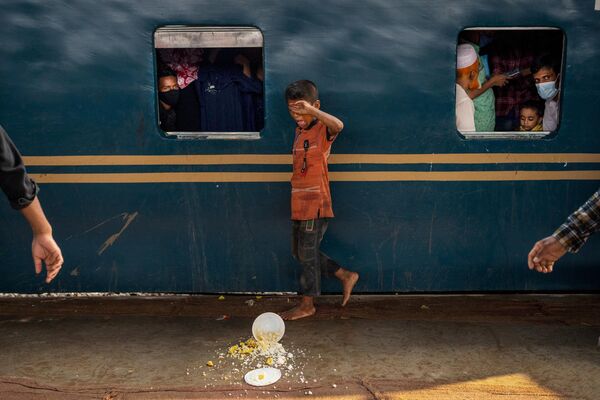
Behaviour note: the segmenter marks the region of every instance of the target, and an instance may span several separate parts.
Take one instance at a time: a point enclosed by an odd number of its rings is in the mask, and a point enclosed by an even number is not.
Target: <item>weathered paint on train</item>
[[[358,292],[599,290],[600,238],[592,238],[579,254],[566,256],[551,276],[532,273],[526,268],[526,255],[534,241],[549,234],[597,188],[600,175],[600,77],[599,15],[593,0],[399,1],[208,1],[4,1],[0,18],[0,120],[27,159],[29,170],[41,183],[41,198],[66,259],[62,274],[49,286],[34,276],[29,251],[30,232],[24,220],[3,201],[0,210],[0,292],[123,291],[213,292],[264,291],[295,291],[298,267],[289,254],[289,161],[293,130],[281,93],[287,83],[303,77],[319,83],[323,108],[344,119],[346,129],[334,145],[331,169],[335,216],[323,245],[327,253],[362,274]],[[259,141],[179,141],[163,137],[157,127],[153,31],[165,24],[256,26],[263,31],[266,77],[266,126]],[[566,35],[561,131],[545,140],[464,140],[454,128],[454,66],[457,35],[464,27],[560,27]],[[325,285],[326,291],[338,290],[335,282]],[[207,159],[202,155],[226,155]]]

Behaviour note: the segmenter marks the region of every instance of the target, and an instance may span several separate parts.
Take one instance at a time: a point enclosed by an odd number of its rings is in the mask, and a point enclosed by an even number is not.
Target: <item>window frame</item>
[[[519,26],[511,27],[507,26],[497,27],[492,26],[488,27],[480,26],[474,26],[472,27],[465,27],[458,32],[455,43],[459,45],[459,36],[464,31],[542,31],[546,30],[551,31],[560,31],[562,34],[562,48],[560,64],[560,71],[559,84],[561,95],[559,102],[559,116],[557,129],[553,131],[543,131],[523,133],[522,131],[464,132],[457,129],[456,124],[456,119],[454,119],[454,129],[462,140],[503,140],[526,141],[555,138],[561,128],[563,116],[562,113],[563,109],[564,91],[564,73],[566,54],[566,33],[561,27],[537,26]],[[455,89],[453,102],[454,108],[454,115],[456,115],[456,91]],[[454,67],[456,70],[456,53],[454,53]]]
[[[153,38],[154,84],[156,121],[158,129],[165,137],[183,140],[261,140],[261,131],[227,132],[196,131],[192,132],[165,131],[160,128],[158,89],[158,66],[157,49],[192,48],[261,48],[261,62],[264,71],[264,33],[256,26],[207,26],[185,25],[163,25],[154,29]],[[262,84],[264,93],[265,84],[263,80]]]

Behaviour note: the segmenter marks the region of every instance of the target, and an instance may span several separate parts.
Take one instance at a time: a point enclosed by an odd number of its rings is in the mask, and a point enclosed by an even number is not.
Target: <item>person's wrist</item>
[[[33,226],[32,229],[34,236],[50,235],[51,237],[52,233],[52,228],[50,224],[48,223],[43,223],[45,224],[41,224],[38,226]]]
[[[560,228],[550,236],[549,239],[557,245],[561,247],[565,252],[571,252],[572,247],[568,240],[568,237],[563,234],[561,236],[560,229]]]

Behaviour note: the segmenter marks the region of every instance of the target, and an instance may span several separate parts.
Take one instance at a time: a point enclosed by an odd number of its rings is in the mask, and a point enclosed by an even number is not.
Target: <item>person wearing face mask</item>
[[[558,100],[560,96],[559,81],[560,73],[556,62],[551,55],[547,54],[537,57],[534,61],[531,67],[531,71],[533,76],[538,94],[545,102],[543,125],[543,131],[552,131],[556,130],[558,126],[559,110]]]
[[[158,82],[159,114],[160,127],[163,131],[170,132],[177,130],[176,126],[177,120],[175,109],[175,107],[178,103],[180,91],[177,81],[177,76],[172,70],[163,70],[159,72]]]
[[[478,55],[472,45],[468,44],[460,44],[457,48],[456,85],[456,127],[461,132],[473,132],[476,130],[475,125],[475,109],[473,100],[469,96],[469,91],[479,89],[479,83],[478,81],[479,67]]]

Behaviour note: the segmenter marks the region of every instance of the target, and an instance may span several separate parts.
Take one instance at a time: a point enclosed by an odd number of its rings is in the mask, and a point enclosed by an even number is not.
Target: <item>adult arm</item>
[[[25,218],[29,223],[33,231],[32,252],[36,273],[41,273],[42,261],[46,264],[47,273],[46,282],[50,282],[58,273],[63,263],[62,254],[52,236],[52,229],[43,212],[37,196],[38,188],[34,181],[30,179],[26,172],[20,154],[2,127],[0,127],[0,186],[7,197],[12,207],[20,210]]]
[[[539,272],[547,273],[552,271],[554,263],[568,251],[574,253],[578,251],[592,234],[600,230],[600,190],[595,193],[577,210],[569,216],[565,222],[552,235],[537,242],[528,255],[528,265],[530,269],[535,269]]]
[[[21,210],[21,212],[30,225],[33,233],[32,249],[32,253],[36,274],[42,273],[42,262],[45,263],[47,272],[46,283],[49,283],[57,275],[61,268],[63,263],[63,259],[61,251],[52,236],[52,229],[44,214],[38,198],[36,197],[29,205]]]
[[[469,91],[468,94],[471,99],[474,99],[478,97],[486,91],[491,88],[495,86],[503,87],[507,83],[510,78],[503,74],[494,75],[488,80],[482,84],[481,88]]]
[[[569,252],[576,253],[593,233],[597,232],[600,228],[600,189],[590,197],[581,207],[568,217],[567,221],[556,230],[553,235]]]

